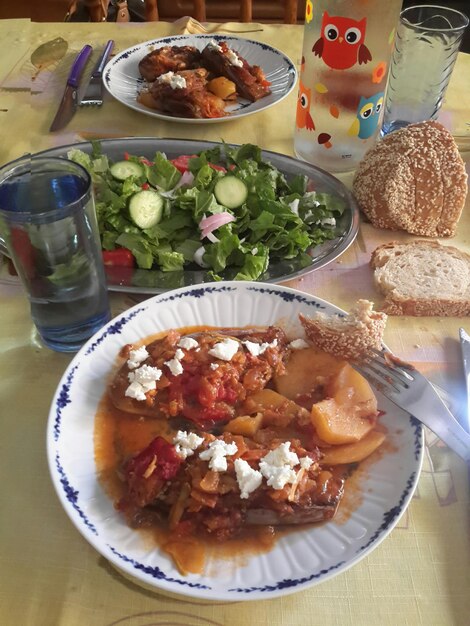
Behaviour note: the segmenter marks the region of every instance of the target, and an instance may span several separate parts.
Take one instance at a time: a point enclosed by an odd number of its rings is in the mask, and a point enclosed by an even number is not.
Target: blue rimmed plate
[[[120,52],[106,65],[103,75],[104,85],[111,95],[127,107],[154,117],[168,121],[198,124],[218,123],[230,121],[265,110],[283,100],[295,87],[297,76],[297,71],[292,61],[280,51],[265,43],[233,36],[215,35],[179,35],[147,41]],[[229,47],[242,56],[251,65],[257,65],[261,67],[270,83],[271,94],[253,103],[241,99],[236,103],[227,106],[226,111],[230,114],[225,117],[213,119],[197,119],[172,116],[147,107],[137,102],[136,97],[146,84],[140,74],[138,66],[142,58],[152,51],[165,46],[194,46],[201,51],[212,39],[218,42],[225,41]]]
[[[243,562],[210,561],[202,574],[182,576],[169,557],[127,525],[100,484],[94,460],[94,429],[95,415],[120,348],[124,345],[171,328],[199,325],[229,327],[280,324],[291,337],[302,336],[297,314],[309,315],[318,310],[331,314],[342,312],[332,305],[313,296],[285,287],[260,283],[219,282],[188,287],[155,296],[119,315],[93,337],[74,358],[60,382],[51,406],[47,435],[49,467],[55,488],[66,513],[86,540],[118,569],[144,586],[161,592],[217,601],[269,599],[302,590],[344,572],[372,551],[391,531],[408,505],[418,481],[423,455],[422,428],[414,419],[379,395],[379,407],[384,413],[381,422],[388,430],[388,445],[376,458],[367,461],[367,471],[361,472],[358,486],[348,492],[354,496],[354,502],[349,502],[347,489],[344,504],[333,521],[316,526],[304,527],[281,537],[269,553],[243,557]]]

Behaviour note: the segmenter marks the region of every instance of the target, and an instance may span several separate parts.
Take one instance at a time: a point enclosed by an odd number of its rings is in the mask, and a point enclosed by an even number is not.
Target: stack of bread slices
[[[451,133],[437,122],[429,121],[408,126],[383,138],[366,154],[355,175],[353,189],[360,208],[367,219],[376,227],[409,233],[421,238],[405,242],[394,241],[378,247],[371,256],[375,285],[384,298],[382,310],[391,315],[436,316],[470,316],[470,256],[456,247],[441,244],[434,239],[455,236],[467,194],[467,175],[464,163]]]

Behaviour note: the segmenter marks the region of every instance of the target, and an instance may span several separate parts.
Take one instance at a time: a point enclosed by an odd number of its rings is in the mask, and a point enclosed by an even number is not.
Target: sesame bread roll
[[[313,317],[306,317],[300,314],[299,318],[310,341],[320,349],[339,358],[354,361],[359,361],[370,355],[373,349],[381,350],[387,317],[386,313],[373,311],[373,303],[366,300],[358,300],[348,315],[342,317],[338,315],[328,316],[321,312],[317,312]]]
[[[412,234],[430,237],[454,237],[467,194],[467,177],[465,166],[452,135],[438,122],[428,121],[409,126],[386,136],[367,152],[356,173],[353,183],[353,190],[361,210],[375,227],[393,230],[402,230]]]

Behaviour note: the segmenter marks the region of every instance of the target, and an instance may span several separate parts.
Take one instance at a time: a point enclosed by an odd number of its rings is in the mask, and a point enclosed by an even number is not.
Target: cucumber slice
[[[124,160],[125,161],[119,161],[110,166],[110,171],[113,177],[118,180],[123,181],[131,176],[141,177],[144,173],[144,167],[136,162]]]
[[[218,180],[214,188],[214,194],[218,202],[222,205],[230,209],[238,208],[246,201],[248,194],[248,189],[244,182],[238,178],[232,175],[226,175]]]
[[[151,227],[160,222],[162,215],[164,204],[164,200],[158,192],[151,190],[142,190],[131,197],[129,204],[129,210],[130,216],[136,226],[142,229],[146,229]]]

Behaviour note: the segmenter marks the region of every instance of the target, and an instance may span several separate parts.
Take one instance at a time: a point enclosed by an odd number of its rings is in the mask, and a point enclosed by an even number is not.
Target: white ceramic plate
[[[280,51],[264,43],[232,36],[212,35],[179,35],[152,40],[137,45],[118,54],[106,65],[103,75],[104,85],[111,95],[123,104],[135,110],[157,118],[169,121],[197,124],[218,123],[234,120],[266,109],[281,101],[293,90],[296,82],[297,72],[292,61]],[[138,67],[140,60],[150,52],[167,45],[174,46],[192,45],[201,50],[212,40],[227,42],[228,46],[245,58],[250,65],[260,65],[271,84],[271,94],[253,103],[244,100],[225,108],[231,115],[215,119],[199,119],[175,117],[144,106],[136,101],[137,95],[146,83],[141,76]]]
[[[141,584],[159,591],[209,600],[251,600],[266,599],[299,591],[343,572],[372,551],[392,530],[411,499],[418,480],[423,454],[422,428],[414,419],[379,396],[379,406],[385,413],[380,421],[388,428],[391,445],[369,469],[361,484],[361,501],[344,523],[335,521],[292,532],[280,539],[269,553],[248,557],[238,567],[227,562],[209,563],[210,574],[182,576],[168,557],[130,528],[116,511],[97,478],[94,459],[93,435],[95,413],[117,355],[122,346],[165,329],[196,325],[235,326],[280,324],[290,336],[301,336],[298,313],[311,314],[318,309],[330,314],[342,312],[325,301],[292,289],[263,283],[221,282],[183,288],[150,298],[114,319],[91,339],[74,358],[61,380],[51,406],[47,434],[49,467],[58,496],[66,512],[87,541],[115,566]]]

